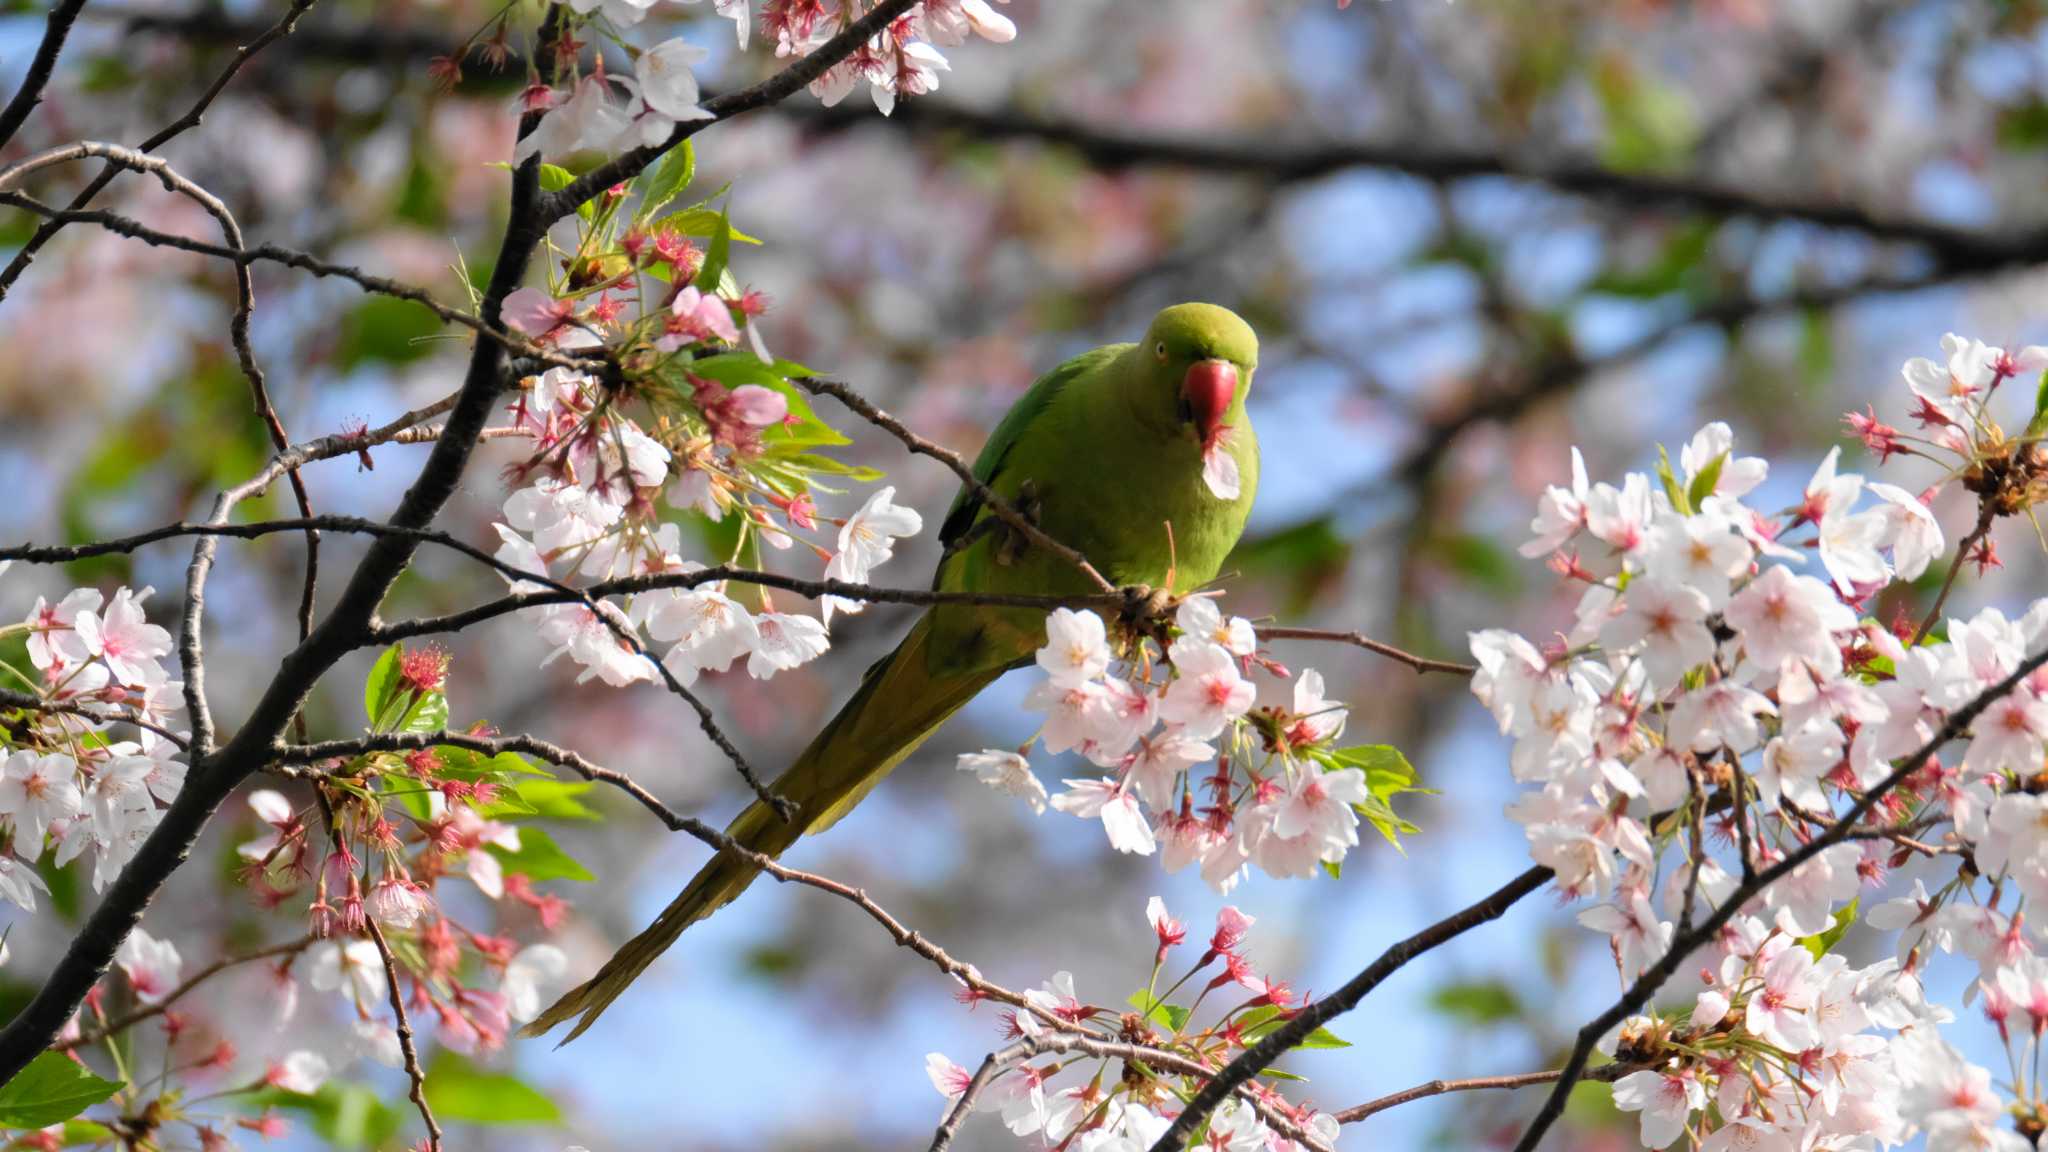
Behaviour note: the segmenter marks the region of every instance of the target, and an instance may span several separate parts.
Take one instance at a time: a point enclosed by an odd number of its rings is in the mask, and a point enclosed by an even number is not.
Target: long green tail
[[[755,801],[728,826],[727,834],[744,847],[772,858],[780,855],[802,835],[826,829],[858,804],[878,782],[1002,671],[1003,667],[934,675],[927,669],[934,617],[928,612],[893,653],[870,667],[853,696],[771,788],[800,806],[796,819],[785,823],[766,803]],[[652,925],[621,947],[593,978],[561,997],[523,1031],[537,1037],[573,1017],[581,1017],[562,1043],[575,1039],[688,927],[736,898],[759,875],[759,866],[723,851],[707,864]]]

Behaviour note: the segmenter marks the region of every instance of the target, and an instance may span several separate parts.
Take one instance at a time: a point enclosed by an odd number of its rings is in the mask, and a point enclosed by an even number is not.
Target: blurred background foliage
[[[1515,554],[1534,496],[1582,445],[1595,478],[1645,464],[1707,419],[1727,420],[1789,495],[1864,404],[1903,424],[1898,365],[1954,328],[2001,345],[2048,341],[2048,5],[2020,0],[1357,0],[1012,0],[1017,42],[960,49],[940,91],[881,118],[861,100],[828,110],[803,97],[699,137],[700,188],[731,182],[734,224],[760,239],[739,270],[776,305],[765,324],[776,352],[846,378],[927,435],[970,453],[1035,374],[1083,346],[1132,337],[1153,309],[1179,299],[1213,299],[1251,317],[1264,341],[1252,410],[1267,454],[1261,503],[1227,585],[1236,612],[1361,630],[1430,655],[1460,655],[1466,630],[1502,623],[1541,636],[1568,616],[1550,573]],[[935,1047],[968,1064],[993,1041],[994,1014],[970,1015],[853,910],[812,894],[758,889],[679,947],[619,1012],[570,1050],[521,1045],[489,1071],[438,1056],[443,1114],[470,1147],[896,1148],[924,1140],[938,1112],[921,1061]],[[257,57],[170,159],[233,206],[246,232],[463,298],[502,225],[521,42],[501,70],[472,54],[452,89],[429,72],[499,11],[476,1],[321,0],[293,34]],[[72,227],[37,257],[0,311],[0,539],[86,539],[192,516],[267,454],[225,339],[231,281],[222,265]],[[1221,903],[1193,879],[1110,854],[1092,826],[1007,805],[950,769],[954,753],[1029,735],[1008,684],[957,720],[855,816],[793,860],[866,887],[905,920],[1013,987],[1071,968],[1086,998],[1114,1003],[1147,965],[1146,894],[1199,924]],[[1312,992],[1334,986],[1382,947],[1522,867],[1502,749],[1462,686],[1344,649],[1286,647],[1278,657],[1323,668],[1357,735],[1402,746],[1436,795],[1413,803],[1406,857],[1381,846],[1327,883],[1246,882],[1230,899],[1256,915],[1259,963]],[[1403,973],[1339,1029],[1357,1047],[1296,1058],[1315,1102],[1334,1110],[1424,1079],[1543,1068],[1614,987],[1599,941],[1541,903]],[[295,439],[385,420],[453,390],[466,345],[417,306],[264,266],[255,337]],[[560,741],[634,774],[679,808],[725,818],[740,785],[670,697],[572,685],[515,620],[455,642],[457,711]],[[44,105],[11,152],[78,138],[136,141],[171,119],[282,6],[91,0]],[[668,898],[700,853],[603,796],[612,821],[558,835],[604,882],[555,882],[576,904],[565,944],[583,971]],[[285,538],[226,546],[213,597],[216,707],[229,725],[290,640],[299,555]],[[714,683],[719,710],[757,763],[789,756],[908,618],[880,606],[839,629],[839,650],[799,676]],[[1373,1118],[1345,1140],[1392,1147],[1485,1147],[1535,1103],[1497,1092],[1419,1103]],[[183,936],[260,935],[265,914],[218,894],[242,814],[157,910]],[[386,513],[424,453],[396,445],[308,476],[322,511]],[[178,584],[183,555],[162,549],[7,578],[0,616],[64,581]],[[324,1094],[318,1130],[342,1147],[386,1140],[400,1096],[374,1070]],[[701,4],[664,3],[651,19],[713,48],[706,85],[730,89],[774,67]],[[401,585],[390,615],[456,608],[493,586],[488,574],[430,554]],[[865,434],[857,457],[887,470],[931,523],[953,488],[944,470]],[[445,525],[481,541],[503,495],[500,451],[471,469]],[[162,228],[211,234],[189,204],[127,176],[102,201]],[[1965,593],[1999,603],[2042,584],[2041,546],[2019,532],[1998,541],[2005,566]],[[1558,1148],[1633,1147],[1590,1086]],[[349,734],[363,668],[346,668],[308,713],[316,736]],[[48,924],[11,938],[10,999],[62,945]],[[18,71],[41,31],[43,6],[17,3],[1,26],[0,61]],[[891,578],[918,584],[934,555],[929,539],[906,551]],[[26,242],[34,221],[2,213],[0,258]],[[52,199],[89,175],[81,167],[38,185]],[[465,1134],[460,1125],[516,1118],[540,1126]],[[961,1146],[1009,1139],[982,1117]],[[335,540],[325,561],[337,571],[358,545]]]

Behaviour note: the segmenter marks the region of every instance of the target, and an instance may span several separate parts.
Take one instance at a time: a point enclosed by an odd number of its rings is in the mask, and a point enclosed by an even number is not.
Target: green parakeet
[[[1030,514],[1049,536],[1080,551],[1113,583],[1187,591],[1213,579],[1242,532],[1255,492],[1260,462],[1244,406],[1257,361],[1257,337],[1240,316],[1215,305],[1189,303],[1163,309],[1138,343],[1106,346],[1075,356],[1035,382],[995,429],[977,459],[973,472],[993,493]],[[873,665],[848,701],[772,787],[800,807],[788,823],[761,801],[746,809],[726,830],[737,843],[772,857],[841,818],[945,721],[1004,671],[1028,663],[1045,638],[1045,613],[1041,610],[955,604],[930,607],[894,652]],[[939,532],[944,551],[932,586],[941,590],[1080,595],[1099,591],[1076,567],[1019,537],[963,486]],[[623,946],[592,979],[563,996],[528,1027],[533,1036],[580,1015],[567,1040],[581,1034],[684,929],[735,898],[759,874],[757,866],[723,853],[710,862],[651,926]]]

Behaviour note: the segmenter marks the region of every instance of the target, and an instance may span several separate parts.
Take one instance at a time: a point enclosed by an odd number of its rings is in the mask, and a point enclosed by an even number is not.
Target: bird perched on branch
[[[1257,337],[1241,318],[1222,307],[1192,302],[1163,309],[1138,343],[1105,346],[1073,357],[1036,381],[992,432],[972,472],[998,498],[1025,514],[1046,536],[1080,552],[1106,578],[1118,586],[1180,592],[1213,580],[1246,523],[1258,480],[1258,448],[1244,408],[1257,360]],[[871,667],[851,698],[771,787],[797,807],[791,820],[758,800],[729,825],[727,835],[750,851],[775,858],[804,834],[821,831],[839,820],[945,721],[1003,672],[1029,662],[1045,636],[1042,610],[959,603],[931,606],[896,649]],[[944,552],[932,585],[941,591],[1081,595],[1100,591],[1072,560],[1031,542],[963,485],[939,532]],[[580,1016],[567,1040],[580,1034],[688,927],[738,896],[760,872],[757,862],[723,851],[709,862],[651,926],[621,947],[592,979],[563,996],[526,1029],[533,1036]]]

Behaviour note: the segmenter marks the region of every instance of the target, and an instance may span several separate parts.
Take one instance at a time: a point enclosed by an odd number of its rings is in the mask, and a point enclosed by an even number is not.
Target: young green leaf
[[[122,1087],[121,1083],[102,1079],[65,1055],[45,1051],[0,1088],[0,1127],[33,1130],[68,1121],[88,1108],[109,1098]]]
[[[563,1118],[560,1108],[547,1096],[513,1075],[487,1071],[445,1048],[436,1056],[425,1075],[426,1099],[438,1118],[482,1125],[514,1125],[559,1124]]]
[[[399,660],[402,654],[402,645],[392,645],[383,652],[373,666],[366,681],[364,693],[364,706],[367,719],[374,727],[389,708],[393,707],[402,688],[399,673]]]
[[[1861,896],[1851,900],[1847,906],[1835,911],[1833,923],[1824,931],[1799,939],[1799,943],[1818,961],[1836,946],[1856,919]]]
[[[704,260],[693,283],[701,292],[716,293],[729,263],[732,234],[728,214],[720,210],[716,227],[710,232],[710,240]]]
[[[1731,453],[1725,451],[1716,456],[1700,469],[1687,491],[1688,500],[1691,507],[1698,508],[1714,493],[1721,473]]]
[[[568,879],[586,882],[595,881],[595,876],[561,849],[543,830],[524,826],[520,831],[520,849],[515,852],[493,845],[488,850],[498,856],[506,872],[522,873],[532,880]]]
[[[1169,1029],[1176,1035],[1181,1031],[1191,1013],[1187,1008],[1158,1000],[1149,992],[1142,989],[1132,994],[1128,1002],[1153,1022]]]
[[[686,139],[681,145],[670,150],[645,178],[646,184],[642,194],[640,214],[643,219],[650,219],[685,190],[693,180],[695,172],[695,159],[692,143]]]

